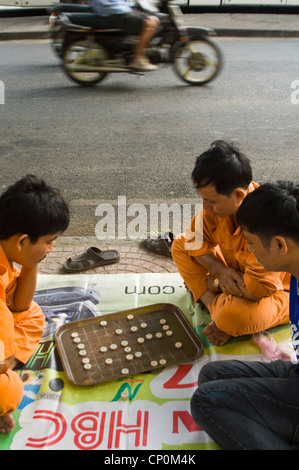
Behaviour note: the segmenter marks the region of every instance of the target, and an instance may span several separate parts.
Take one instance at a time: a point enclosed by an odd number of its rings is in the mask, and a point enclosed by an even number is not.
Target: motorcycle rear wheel
[[[176,72],[181,79],[187,83],[192,85],[199,86],[206,84],[215,78],[218,74],[220,70],[222,62],[222,56],[219,48],[213,42],[206,38],[202,37],[195,38],[190,38],[190,40],[182,44],[177,50],[174,57],[174,67]]]
[[[83,69],[94,66],[99,65],[100,61],[109,59],[109,55],[106,49],[102,44],[93,42],[87,38],[83,38],[79,39],[77,38],[67,44],[63,57],[63,68],[67,75],[74,81],[82,86],[86,86],[86,87],[95,85],[101,81],[107,76],[107,72],[89,71]]]

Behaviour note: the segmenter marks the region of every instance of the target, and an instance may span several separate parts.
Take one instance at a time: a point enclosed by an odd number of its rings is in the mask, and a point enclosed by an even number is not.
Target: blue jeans
[[[224,450],[299,450],[299,366],[286,361],[277,361],[270,363],[232,361],[218,361],[210,363],[203,367],[199,376],[198,387],[191,400],[191,411],[194,421]]]

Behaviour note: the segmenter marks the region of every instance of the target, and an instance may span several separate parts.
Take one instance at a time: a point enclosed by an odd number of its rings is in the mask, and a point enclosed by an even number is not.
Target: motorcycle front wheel
[[[174,58],[174,67],[176,72],[181,79],[189,84],[199,86],[208,83],[216,77],[220,70],[222,62],[222,58],[220,50],[212,41],[204,37],[200,37],[198,38],[190,38],[190,40],[182,44],[175,53]]]
[[[91,41],[89,38],[85,38],[79,39],[77,38],[67,44],[63,57],[63,65],[65,73],[74,81],[83,86],[91,86],[95,85],[101,81],[106,77],[107,72],[100,72],[95,69],[101,64],[101,61],[109,59],[109,55],[106,49],[102,44]]]

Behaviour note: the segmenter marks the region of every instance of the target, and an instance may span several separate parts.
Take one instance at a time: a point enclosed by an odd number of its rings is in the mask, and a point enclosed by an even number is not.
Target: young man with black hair
[[[212,322],[203,330],[210,342],[216,345],[223,345],[233,336],[235,337],[258,332],[288,322],[289,275],[283,272],[271,272],[264,269],[249,250],[241,228],[236,219],[237,211],[246,195],[254,191],[258,185],[252,181],[252,171],[249,159],[232,145],[222,141],[215,141],[209,149],[198,157],[192,175],[194,185],[203,202],[203,208],[194,216],[188,229],[174,240],[172,246],[172,255],[177,268],[196,301],[201,301],[209,310]]]
[[[8,188],[0,197],[0,433],[10,432],[15,424],[11,413],[16,409],[22,399],[23,391],[23,386],[18,374],[12,370],[19,364],[24,364],[29,360],[36,348],[42,336],[44,325],[44,316],[40,308],[33,300],[37,280],[38,264],[53,249],[53,242],[61,232],[65,230],[69,223],[69,208],[58,192],[50,187],[42,180],[32,175],[28,175]],[[20,272],[15,268],[14,262],[21,266]]]
[[[268,363],[255,361],[244,362],[232,360],[209,363],[201,369],[197,389],[191,400],[191,411],[194,419],[214,440],[223,450],[299,450],[299,365],[280,360]],[[299,323],[299,185],[287,180],[264,184],[246,196],[237,214],[237,221],[243,229],[248,245],[259,261],[267,269],[275,271],[287,271],[292,274],[290,294],[290,320],[293,346],[299,361],[298,339]]]

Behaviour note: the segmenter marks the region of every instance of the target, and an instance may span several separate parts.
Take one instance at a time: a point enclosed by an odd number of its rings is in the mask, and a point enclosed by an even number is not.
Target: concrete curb
[[[31,32],[27,32],[23,31],[25,32],[8,32],[0,33],[0,41],[22,40],[43,39],[48,39],[50,38],[50,34],[48,33],[35,31]]]
[[[245,30],[239,29],[241,30],[235,29],[215,29],[216,33],[218,37],[245,37],[259,38],[257,37],[266,38],[295,38],[299,37],[299,31],[293,30],[288,31],[284,30],[264,30],[252,29],[248,30],[244,29]]]

